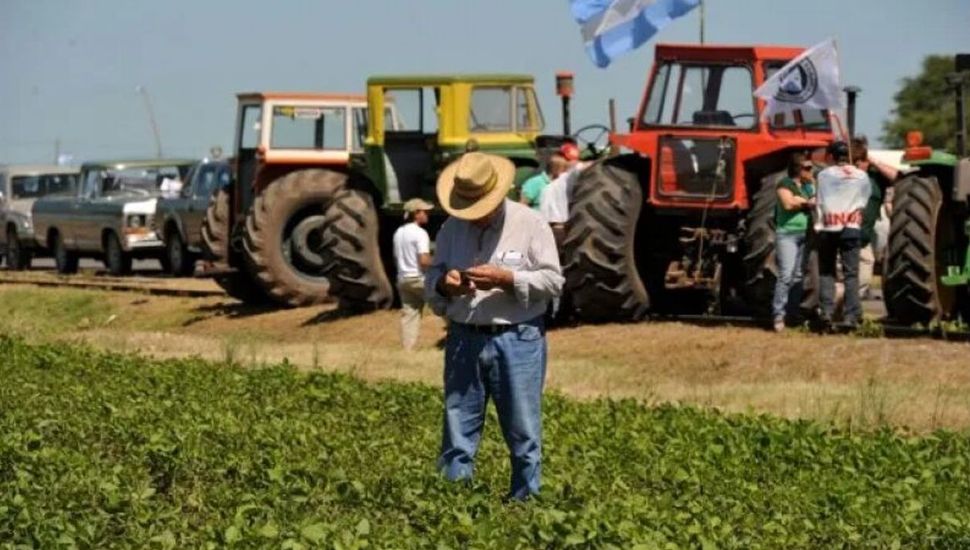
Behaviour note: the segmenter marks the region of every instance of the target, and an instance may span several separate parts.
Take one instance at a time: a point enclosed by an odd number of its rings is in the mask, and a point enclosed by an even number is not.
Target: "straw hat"
[[[438,201],[446,212],[455,217],[466,220],[476,220],[484,217],[493,211],[503,201],[512,185],[515,175],[515,166],[511,161],[505,158],[478,152],[468,152],[446,167],[438,178],[437,185]]]

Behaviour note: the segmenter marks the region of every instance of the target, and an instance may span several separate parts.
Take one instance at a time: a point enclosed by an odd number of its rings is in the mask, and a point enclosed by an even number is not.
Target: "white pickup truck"
[[[164,244],[154,229],[153,217],[162,186],[184,181],[188,170],[197,161],[186,159],[154,159],[156,160],[91,162],[83,164],[77,194],[65,197],[46,197],[35,202],[33,206],[34,232],[39,243],[52,252],[59,273],[73,273],[77,271],[79,257],[101,258],[111,275],[122,275],[130,272],[133,258],[157,258],[165,263]]]

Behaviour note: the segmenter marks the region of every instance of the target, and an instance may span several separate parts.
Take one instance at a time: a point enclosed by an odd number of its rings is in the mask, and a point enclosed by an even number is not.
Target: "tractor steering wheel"
[[[609,135],[611,131],[607,126],[600,124],[591,124],[581,128],[575,132],[571,136],[581,148],[589,151],[593,158],[599,157],[607,148],[609,144]]]

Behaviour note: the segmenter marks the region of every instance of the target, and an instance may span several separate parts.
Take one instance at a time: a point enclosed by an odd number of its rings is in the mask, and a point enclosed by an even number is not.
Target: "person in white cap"
[[[424,273],[431,264],[430,247],[430,238],[424,227],[428,222],[428,213],[434,206],[418,197],[407,201],[404,205],[405,219],[406,223],[398,228],[393,235],[393,247],[397,271],[397,287],[401,301],[400,333],[403,348],[409,351],[413,349],[419,336],[421,319],[424,306]]]
[[[506,198],[514,180],[515,166],[507,159],[477,152],[466,153],[442,172],[437,183],[438,202],[450,216],[437,234],[434,260],[426,275],[426,297],[433,311],[449,321],[445,352],[444,393],[445,416],[439,467],[449,480],[467,480],[473,475],[474,459],[482,432],[488,398],[494,400],[511,461],[510,499],[525,499],[539,491],[541,467],[541,399],[545,376],[547,351],[543,319],[550,301],[560,295],[563,283],[557,250],[550,227],[536,210]]]

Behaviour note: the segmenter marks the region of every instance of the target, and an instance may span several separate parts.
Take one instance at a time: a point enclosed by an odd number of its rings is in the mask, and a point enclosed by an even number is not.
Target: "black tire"
[[[51,247],[55,262],[56,269],[59,274],[72,274],[77,273],[79,263],[77,254],[68,250],[64,242],[62,237],[59,233],[55,232],[51,239]]]
[[[220,188],[211,196],[201,228],[203,259],[228,268],[230,230],[229,225],[229,217],[231,205],[231,197],[228,190],[224,188]]]
[[[775,213],[777,202],[776,184],[786,173],[780,172],[762,178],[759,189],[751,199],[751,207],[746,217],[745,231],[743,239],[744,252],[743,259],[745,278],[742,293],[746,304],[754,314],[764,317],[770,315],[770,308],[777,276],[777,266],[775,258]]]
[[[132,270],[132,259],[130,255],[123,250],[117,234],[111,232],[105,235],[103,243],[104,264],[109,274],[113,276],[121,276],[130,274]]]
[[[234,271],[215,276],[213,280],[225,291],[227,295],[248,305],[257,306],[263,306],[273,303],[266,294],[260,285],[247,273],[243,271]]]
[[[623,155],[602,160],[585,169],[576,181],[570,202],[570,216],[562,251],[565,279],[565,291],[570,295],[575,317],[588,322],[632,321],[644,318],[650,305],[650,297],[638,271],[635,253],[635,241],[643,200],[643,193],[639,178],[641,159],[632,155]]]
[[[943,193],[936,178],[910,174],[895,185],[895,194],[888,246],[887,272],[884,282],[884,297],[890,317],[904,324],[927,323],[954,317],[957,305],[957,289],[941,284],[940,277],[946,273],[946,250],[952,247],[957,240],[952,217],[944,200]]]
[[[31,251],[23,247],[15,229],[11,227],[7,233],[7,240],[6,261],[8,269],[18,271],[26,270],[31,267],[32,257]]]
[[[271,183],[255,200],[246,218],[243,243],[245,260],[252,276],[272,299],[281,305],[296,307],[321,303],[328,300],[329,281],[322,273],[324,263],[318,252],[321,243],[308,244],[298,253],[299,239],[295,238],[299,224],[319,215],[319,224],[324,224],[324,214],[336,195],[346,185],[346,175],[328,170],[310,169],[290,173]],[[322,237],[319,231],[309,231],[306,238]],[[317,257],[312,261],[308,257],[311,253]]]
[[[168,230],[165,241],[166,248],[163,266],[174,277],[185,277],[190,276],[194,273],[195,263],[195,259],[191,252],[188,250],[179,230],[174,227]]]
[[[393,289],[387,277],[381,257],[378,235],[378,217],[371,195],[361,190],[343,189],[336,197],[333,203],[326,211],[321,250],[326,266],[323,271],[330,283],[330,294],[338,298],[340,307],[352,311],[364,311],[390,308],[394,298]]]

